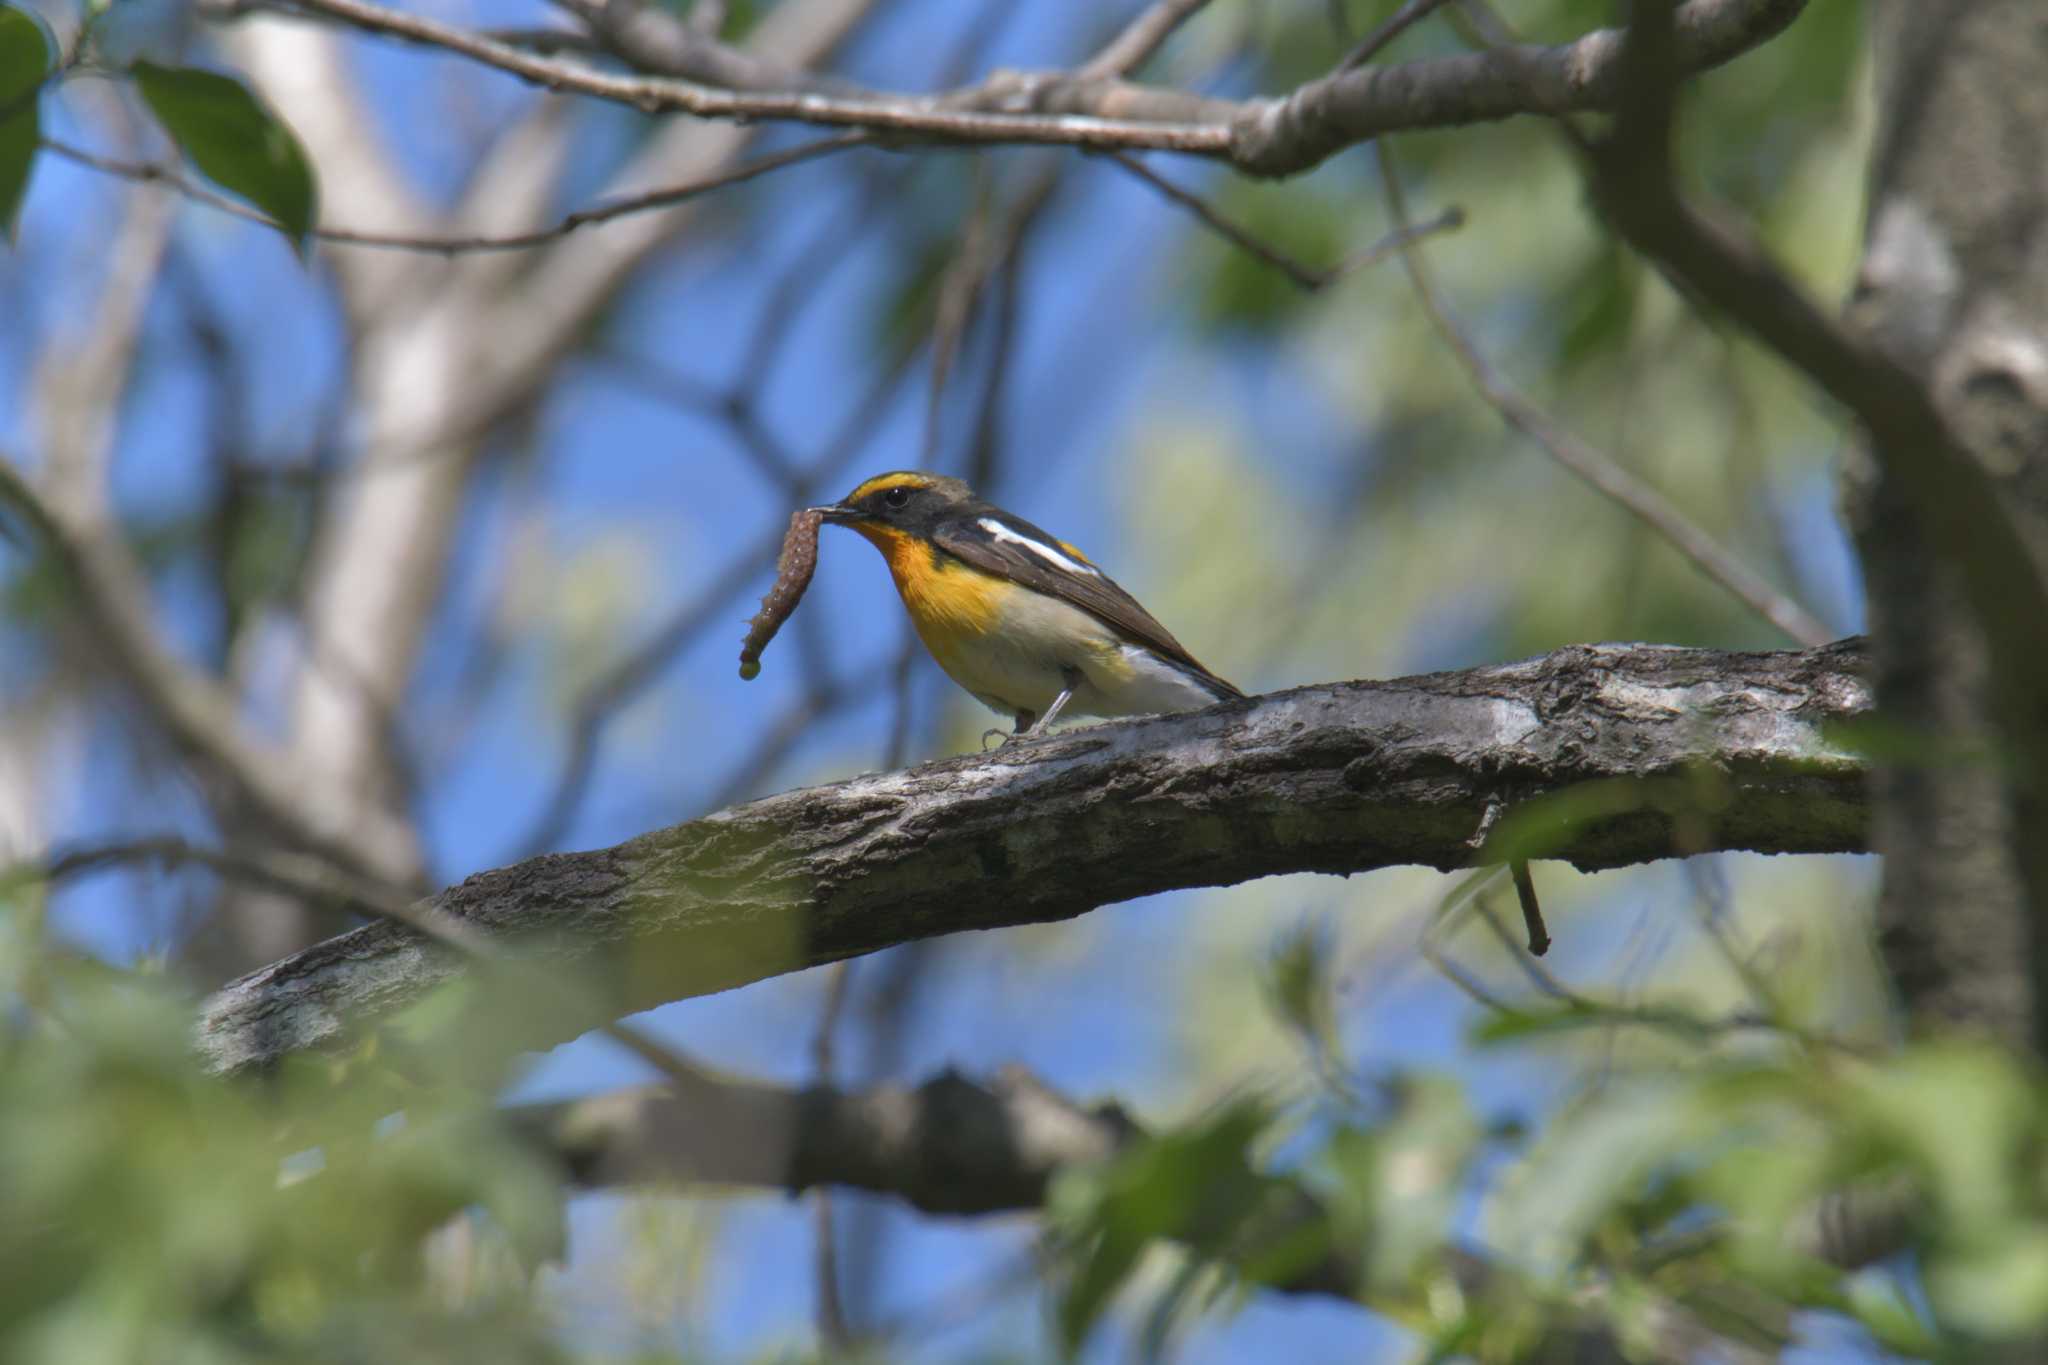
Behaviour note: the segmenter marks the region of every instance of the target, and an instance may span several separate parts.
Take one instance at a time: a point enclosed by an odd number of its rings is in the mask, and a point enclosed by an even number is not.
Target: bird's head
[[[861,483],[841,501],[812,509],[826,522],[849,526],[864,533],[887,529],[915,535],[928,534],[936,524],[963,514],[980,503],[968,485],[959,479],[916,471],[898,471],[875,476]]]

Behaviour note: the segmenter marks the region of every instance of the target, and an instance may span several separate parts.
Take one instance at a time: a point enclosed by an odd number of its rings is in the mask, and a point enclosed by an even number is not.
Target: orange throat
[[[928,647],[943,661],[959,635],[981,635],[994,628],[1007,583],[936,553],[927,541],[882,524],[857,523],[852,527],[877,547],[885,559],[903,603]]]

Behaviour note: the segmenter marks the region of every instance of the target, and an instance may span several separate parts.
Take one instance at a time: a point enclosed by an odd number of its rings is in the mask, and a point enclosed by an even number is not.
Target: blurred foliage
[[[1624,1008],[1585,1003],[1491,1014],[1470,1041],[1492,1052],[1523,1052],[1560,1031],[1678,1030],[1692,1042],[1641,1067],[1614,1068],[1535,1135],[1480,1125],[1457,1081],[1417,1074],[1324,1083],[1286,1103],[1244,1097],[1131,1149],[1100,1170],[1069,1172],[1051,1198],[1047,1214],[1062,1267],[1059,1317],[1071,1349],[1099,1324],[1112,1296],[1126,1293],[1150,1351],[1194,1308],[1228,1311],[1259,1285],[1323,1288],[1338,1278],[1363,1302],[1415,1329],[1432,1358],[1518,1361],[1556,1332],[1600,1329],[1656,1358],[1669,1358],[1669,1313],[1677,1312],[1723,1337],[1774,1351],[1793,1339],[1792,1313],[1812,1310],[1851,1320],[1888,1351],[1947,1359],[2048,1329],[2048,1088],[2004,1053],[1967,1043],[1926,1043],[1888,1054],[1819,1041],[1792,1029],[1752,1029],[1678,1002]],[[1843,1269],[1820,1259],[1821,1210],[1845,1191],[1862,1192],[1899,1216],[1892,1256],[1870,1267]],[[1276,954],[1274,1004],[1296,1027],[1334,1009],[1298,998],[1331,970],[1310,964],[1318,940],[1299,937]],[[1465,1249],[1482,1235],[1486,1260]]]
[[[192,1002],[163,977],[41,952],[27,939],[28,918],[18,896],[0,946],[5,1005],[0,1042],[0,1359],[32,1365],[152,1362],[560,1360],[544,1304],[527,1291],[531,1269],[562,1252],[559,1174],[515,1144],[493,1112],[488,1091],[450,1082],[408,1085],[402,1112],[359,1066],[314,1064],[259,1083],[231,1083],[203,1074],[189,1045]]]
[[[1574,1034],[1653,1031],[1687,1038],[1684,1048],[1609,1054],[1604,1071],[1537,1131],[1481,1119],[1459,1080],[1412,1070],[1374,1074],[1343,1056],[1342,950],[1329,932],[1303,928],[1274,944],[1264,994],[1277,1026],[1320,1060],[1291,1079],[1240,1091],[1093,1167],[1070,1168],[1055,1181],[1043,1220],[1060,1341],[1078,1354],[1124,1312],[1144,1356],[1158,1359],[1207,1315],[1237,1311],[1261,1287],[1345,1293],[1409,1328],[1433,1358],[1517,1361],[1560,1331],[1602,1330],[1653,1353],[1676,1312],[1724,1337],[1774,1349],[1792,1337],[1791,1314],[1815,1310],[1854,1323],[1889,1350],[1946,1359],[2048,1327],[2048,1088],[2000,1052],[1955,1042],[1881,1051],[1822,1038],[1787,1014],[1758,1024],[1679,998],[1614,1006],[1585,1000],[1490,1010],[1470,1042],[1526,1061]],[[192,1001],[159,974],[109,967],[39,944],[35,898],[17,884],[0,925],[0,1095],[0,1358],[21,1362],[561,1360],[585,1358],[544,1268],[564,1252],[560,1173],[516,1140],[493,1101],[509,1059],[478,1021],[475,989],[435,996],[370,1046],[251,1082],[203,1075],[187,1043]],[[696,1300],[708,1233],[687,1205],[646,1203],[611,1272],[634,1315],[632,1359],[669,1359],[691,1332],[673,1310]],[[1898,1256],[1859,1271],[1828,1266],[1803,1241],[1823,1200],[1844,1190],[1878,1191],[1907,1212]]]

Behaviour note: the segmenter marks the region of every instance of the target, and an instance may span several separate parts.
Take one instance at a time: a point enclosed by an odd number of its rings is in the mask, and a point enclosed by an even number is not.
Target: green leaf
[[[1372,1289],[1391,1297],[1419,1284],[1451,1238],[1470,1167],[1485,1134],[1458,1084],[1441,1077],[1400,1077],[1387,1086],[1395,1111],[1374,1129],[1345,1128],[1332,1137],[1327,1156],[1339,1186],[1332,1207],[1343,1243],[1358,1251]]]
[[[1059,1305],[1058,1324],[1063,1351],[1070,1359],[1136,1269],[1146,1249],[1158,1239],[1179,1239],[1201,1258],[1216,1258],[1242,1240],[1248,1222],[1275,1184],[1252,1169],[1250,1150],[1271,1123],[1271,1114],[1261,1101],[1239,1100],[1183,1130],[1161,1134],[1126,1151],[1102,1168],[1068,1171],[1056,1182],[1047,1209],[1048,1220],[1076,1250],[1076,1265]]]
[[[143,98],[168,133],[199,170],[225,190],[243,198],[272,218],[303,254],[316,214],[317,191],[311,165],[292,131],[238,81],[226,75],[189,68],[164,67],[143,60],[131,68]]]
[[[39,90],[55,65],[55,54],[40,22],[26,11],[0,3],[0,231],[12,242],[20,208],[26,193],[40,139]]]

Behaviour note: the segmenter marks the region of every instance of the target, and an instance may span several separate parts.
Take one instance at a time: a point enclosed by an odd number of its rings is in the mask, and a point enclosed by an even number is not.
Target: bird
[[[926,651],[952,680],[986,706],[1015,720],[1011,739],[1040,735],[1064,714],[1113,717],[1181,712],[1245,698],[1243,692],[1199,663],[1169,631],[1077,548],[983,499],[961,479],[919,471],[894,471],[866,479],[841,501],[810,509],[824,523],[849,527],[877,546]]]

